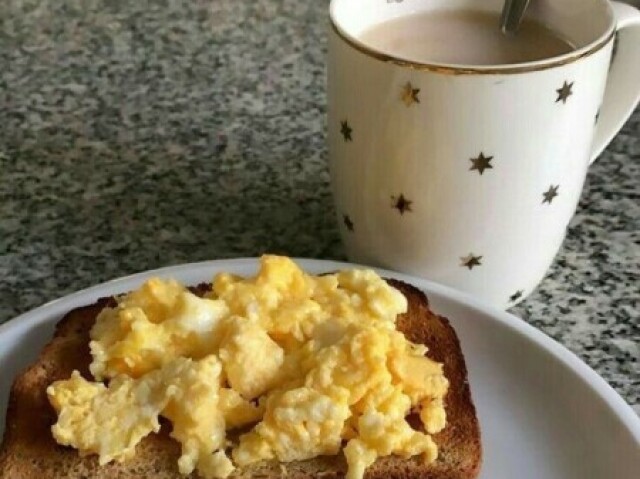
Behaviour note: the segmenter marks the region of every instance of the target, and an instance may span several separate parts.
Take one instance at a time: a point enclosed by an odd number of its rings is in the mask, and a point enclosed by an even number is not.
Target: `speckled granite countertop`
[[[328,186],[324,124],[325,106],[325,2],[204,0],[170,0],[147,2],[5,0],[0,8],[0,323],[51,299],[111,278],[159,266],[224,257],[253,256],[269,250],[296,256],[343,259]],[[543,284],[514,312],[573,350],[615,387],[640,414],[640,114],[639,110],[590,171],[583,197],[562,249]]]

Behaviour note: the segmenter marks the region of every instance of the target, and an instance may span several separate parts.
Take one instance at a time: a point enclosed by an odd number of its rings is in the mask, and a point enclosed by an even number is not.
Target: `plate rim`
[[[568,348],[517,316],[488,304],[468,294],[447,286],[429,280],[382,268],[342,261],[293,257],[292,259],[305,270],[314,270],[348,268],[371,268],[380,274],[408,282],[422,290],[435,293],[455,303],[461,304],[500,323],[513,332],[527,338],[546,353],[551,355],[575,373],[605,403],[607,407],[623,424],[640,447],[640,417],[634,410],[613,388],[607,381]],[[56,310],[87,296],[105,296],[100,291],[106,289],[116,289],[129,283],[140,282],[151,276],[168,276],[198,270],[218,270],[257,266],[260,257],[243,257],[239,258],[218,259],[178,264],[142,271],[112,279],[77,291],[45,303],[13,318],[0,325],[0,338],[14,330],[28,330],[38,324],[45,322],[55,315],[51,310]]]

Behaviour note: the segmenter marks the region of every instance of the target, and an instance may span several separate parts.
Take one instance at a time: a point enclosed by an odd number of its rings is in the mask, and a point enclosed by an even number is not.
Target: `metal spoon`
[[[504,34],[516,34],[530,0],[505,0],[501,18],[501,29]]]

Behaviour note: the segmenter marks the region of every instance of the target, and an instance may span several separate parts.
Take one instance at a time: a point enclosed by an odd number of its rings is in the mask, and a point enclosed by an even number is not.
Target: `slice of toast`
[[[99,466],[96,455],[82,456],[75,449],[58,445],[53,439],[50,428],[57,418],[46,397],[46,387],[54,381],[67,378],[77,368],[85,378],[91,378],[87,369],[91,359],[89,351],[89,332],[99,311],[105,306],[115,304],[113,299],[105,298],[92,305],[72,310],[59,322],[53,339],[43,350],[37,362],[16,378],[11,391],[4,439],[0,449],[0,479],[96,478],[113,479],[143,478],[172,479],[184,478],[177,470],[177,460],[180,454],[179,444],[169,437],[169,425],[164,423],[160,433],[148,435],[137,447],[135,457],[127,462]],[[366,472],[366,479],[460,479],[477,477],[481,461],[480,430],[469,388],[466,368],[458,339],[448,320],[430,311],[426,295],[406,283],[388,280],[408,298],[408,312],[397,319],[397,326],[411,341],[428,345],[428,357],[444,364],[445,376],[451,381],[446,400],[447,426],[442,432],[433,436],[439,448],[439,457],[433,464],[425,465],[416,457],[406,459],[395,456],[380,458]],[[305,479],[318,478],[330,479],[344,477],[347,463],[340,454],[285,464],[272,461],[235,471],[232,477]],[[201,285],[192,290],[203,295],[209,286]],[[411,425],[420,423],[409,418]]]

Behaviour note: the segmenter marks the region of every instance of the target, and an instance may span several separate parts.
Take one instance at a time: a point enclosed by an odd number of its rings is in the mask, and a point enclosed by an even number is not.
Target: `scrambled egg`
[[[184,475],[196,470],[204,478],[226,478],[237,468],[264,460],[292,461],[339,453],[342,447],[348,466],[348,479],[359,479],[378,457],[396,454],[404,457],[419,456],[427,463],[437,459],[437,447],[430,436],[446,427],[444,399],[449,385],[441,365],[426,357],[427,347],[411,343],[395,327],[396,316],[407,311],[407,300],[371,270],[351,270],[323,276],[306,275],[290,258],[264,255],[258,275],[247,279],[228,274],[216,275],[211,292],[201,299],[173,280],[152,279],[137,290],[118,299],[117,307],[103,309],[91,331],[91,373],[96,381],[88,381],[75,371],[69,379],[53,383],[46,392],[59,417],[52,429],[56,441],[99,456],[100,464],[128,459],[135,454],[135,447],[146,435],[159,430],[160,415],[172,422],[172,437],[183,446],[177,469]],[[414,430],[405,419],[410,412],[418,412],[425,432]],[[229,439],[228,430],[246,428],[236,441]]]

